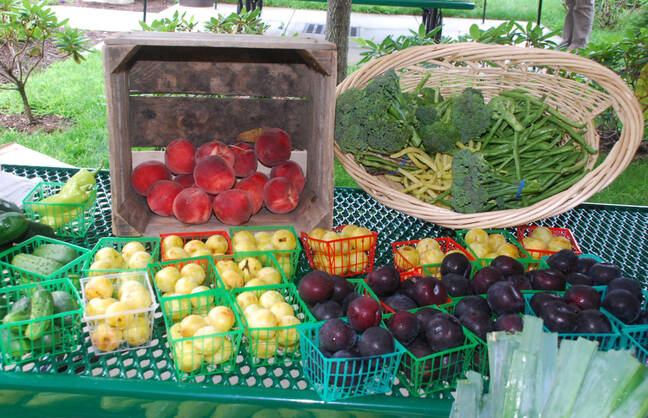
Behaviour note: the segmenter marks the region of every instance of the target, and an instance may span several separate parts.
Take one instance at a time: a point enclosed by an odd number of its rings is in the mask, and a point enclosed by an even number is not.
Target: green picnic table
[[[411,396],[402,382],[396,381],[391,394],[364,396],[325,403],[318,398],[303,374],[299,362],[261,367],[252,367],[243,352],[239,356],[236,371],[207,377],[201,376],[180,382],[175,378],[173,362],[166,344],[165,325],[159,316],[155,321],[152,347],[98,356],[88,352],[90,343],[84,331],[77,349],[71,353],[44,358],[16,366],[0,365],[0,416],[41,417],[91,416],[96,417],[225,417],[252,416],[256,418],[285,416],[310,418],[323,417],[448,417],[452,403],[451,390],[444,390],[422,397]],[[584,253],[595,254],[620,266],[626,276],[639,279],[645,287],[648,276],[648,258],[644,257],[648,249],[648,207],[583,204],[556,217],[538,222],[544,225],[570,228]],[[379,236],[376,252],[376,265],[392,263],[391,243],[422,237],[454,237],[455,231],[405,215],[381,204],[360,189],[335,188],[334,225],[359,224],[378,232]],[[86,237],[73,239],[72,243],[90,248],[102,237],[111,235],[110,172],[103,170],[98,174],[97,213]],[[65,182],[78,169],[1,165],[0,170],[29,178],[38,176],[45,181]],[[296,277],[302,277],[308,269],[306,258],[302,252]],[[5,279],[0,274],[0,285]]]

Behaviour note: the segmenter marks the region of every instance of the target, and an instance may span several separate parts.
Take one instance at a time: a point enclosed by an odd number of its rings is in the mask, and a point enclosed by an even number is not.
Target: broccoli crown
[[[465,213],[474,213],[483,211],[490,196],[484,184],[488,179],[488,174],[491,169],[481,153],[474,153],[469,149],[462,149],[455,152],[453,156],[452,167],[453,182],[450,189],[452,195],[451,200],[451,206],[456,212]]]
[[[491,121],[491,108],[485,104],[483,96],[479,90],[472,88],[466,88],[459,96],[454,97],[450,108],[451,116],[451,122],[456,126],[460,133],[462,142],[466,143],[470,140],[478,137],[487,131]]]
[[[415,111],[415,115],[417,122],[417,126],[431,125],[439,119],[437,111],[436,106],[432,105],[424,105],[422,106],[418,106]]]
[[[500,118],[508,122],[514,130],[514,131],[519,132],[525,129],[520,123],[514,114],[515,108],[516,106],[514,101],[510,98],[502,96],[496,96],[489,102],[488,106],[491,110],[493,114],[496,118]]]
[[[421,126],[417,131],[422,142],[424,148],[427,153],[446,152],[451,151],[455,146],[456,142],[460,140],[460,133],[454,125],[440,121],[438,121],[431,124]]]

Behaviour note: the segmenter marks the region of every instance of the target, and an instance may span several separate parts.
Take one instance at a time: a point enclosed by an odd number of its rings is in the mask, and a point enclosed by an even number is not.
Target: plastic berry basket
[[[167,342],[172,356],[176,375],[179,380],[191,379],[197,376],[205,376],[236,371],[236,362],[243,333],[243,326],[239,315],[234,306],[234,301],[229,293],[221,289],[213,289],[202,293],[198,299],[195,295],[184,295],[166,298],[162,305],[162,309],[166,331]],[[192,315],[206,316],[212,308],[217,306],[224,306],[230,309],[234,315],[234,323],[229,331],[200,336],[183,337],[181,333],[172,331],[173,325],[179,325],[183,318]]]
[[[375,260],[375,253],[378,237],[378,233],[371,231],[370,234],[354,237],[343,237],[331,241],[327,241],[310,237],[306,232],[302,232],[301,236],[302,244],[311,268],[324,271],[328,273],[344,277],[350,277],[365,274],[372,270]],[[348,225],[342,225],[332,229],[333,232],[339,233]]]
[[[354,279],[345,279],[352,285],[355,292],[361,296],[369,296],[374,299],[380,302],[379,298],[375,294],[362,278],[356,278]],[[316,315],[312,312],[313,306],[309,307],[310,311],[317,320]],[[343,312],[342,317],[346,317],[346,312]]]
[[[130,237],[126,238],[106,237],[102,237],[94,246],[83,267],[83,276],[102,275],[120,272],[146,272],[148,264],[160,261],[160,237]],[[124,267],[118,268],[97,268],[92,266],[95,261],[95,256],[99,250],[106,247],[110,247],[121,253],[123,248],[130,242],[137,242],[143,246],[145,250],[150,256],[147,266],[135,268],[128,268]]]
[[[602,307],[601,310],[612,320],[613,324],[620,330],[623,335],[631,338],[646,347],[648,346],[648,324],[627,324]],[[644,290],[643,289],[642,294],[643,299],[641,309],[644,310],[648,309],[648,291]],[[607,286],[599,286],[604,289],[601,291],[603,299],[607,290]]]
[[[413,265],[400,251],[401,247],[408,246],[415,247],[422,239],[403,241],[392,243],[392,247],[394,264],[403,278],[424,274],[430,276],[440,277],[439,272],[440,263],[421,265]],[[469,252],[461,245],[453,239],[448,237],[433,238],[439,245],[441,251],[445,254],[451,251],[459,251],[466,255],[467,258],[472,261],[476,259],[473,254]]]
[[[227,249],[225,253],[221,254],[214,254],[215,259],[220,259],[222,255],[229,255],[233,254],[232,244],[229,235],[226,231],[209,231],[207,232],[196,232],[170,233],[160,234],[160,259],[163,261],[171,260],[173,258],[167,257],[167,249],[164,243],[165,238],[172,236],[176,236],[181,239],[183,248],[189,242],[193,240],[198,240],[204,242],[212,236],[215,235],[219,235],[226,239],[227,245]],[[189,257],[181,257],[185,259]]]
[[[314,318],[303,301],[299,297],[296,287],[290,283],[283,284],[232,289],[231,294],[245,330],[244,336],[250,361],[255,367],[277,364],[293,363],[300,360],[299,337],[297,330],[298,325],[316,322]],[[291,307],[295,317],[302,323],[288,326],[260,327],[254,327],[245,316],[244,308],[236,297],[245,292],[254,293],[258,297],[265,292],[272,290],[279,292],[283,298]]]
[[[55,356],[76,350],[80,343],[80,337],[82,333],[81,320],[83,310],[81,298],[71,281],[67,277],[22,285],[0,288],[0,312],[10,312],[12,305],[25,297],[31,297],[36,290],[43,289],[51,292],[60,291],[68,293],[78,308],[34,319],[30,319],[8,323],[0,323],[0,346],[2,365],[22,364],[46,356]],[[45,328],[39,338],[28,339],[27,327],[36,326]]]
[[[68,277],[78,288],[78,280],[81,276],[82,272],[82,268],[90,254],[90,250],[76,245],[52,238],[37,235],[27,240],[0,253],[0,268],[7,272],[0,281],[0,286],[10,286],[59,278]],[[44,275],[19,267],[12,265],[12,259],[18,254],[30,254],[40,246],[46,244],[55,244],[62,245],[75,251],[78,257],[48,275]]]
[[[644,365],[648,367],[648,333],[644,333],[643,338],[636,338],[629,334],[624,330],[622,332],[626,340],[624,347],[631,350],[640,362]]]
[[[569,340],[575,340],[578,338],[583,338],[594,341],[598,341],[599,345],[598,350],[602,351],[606,351],[614,349],[621,349],[623,344],[623,337],[613,319],[605,310],[601,309],[608,319],[611,325],[612,329],[611,333],[558,333],[558,337],[559,341],[566,339]],[[537,316],[530,304],[530,301],[534,294],[524,294],[525,302],[525,314]],[[544,324],[543,329],[547,332],[551,332]],[[553,292],[555,293],[564,294],[564,292]]]
[[[286,284],[291,282],[284,273],[284,271],[272,252],[259,252],[254,256],[247,256],[240,259],[238,263],[226,256],[221,260],[215,260],[215,266],[224,288],[230,290],[235,288],[264,286],[270,284]],[[271,267],[277,272],[278,277],[269,283],[265,280],[261,283],[256,284],[251,281],[260,278],[261,270],[257,271],[255,270],[260,267],[262,269],[267,267]],[[241,276],[238,279],[234,276],[228,276],[233,272],[228,272],[229,268],[222,266],[222,263],[235,263],[238,269],[237,273]]]
[[[524,258],[520,259],[515,259],[520,263],[521,263],[525,272],[533,270],[537,270],[548,269],[549,267],[544,260],[538,260],[530,258]],[[470,279],[472,279],[478,271],[484,267],[489,266],[492,258],[487,265],[482,264],[482,260],[487,260],[484,259],[480,260],[471,262],[472,268],[470,275]]]
[[[112,284],[112,297],[116,302],[120,301],[120,289],[127,282],[138,281],[144,288],[151,301],[148,307],[94,315],[90,315],[88,311],[88,304],[91,300],[87,292],[89,282],[98,277],[96,276],[81,278],[81,290],[84,309],[83,321],[86,325],[89,338],[92,345],[91,351],[96,355],[103,355],[111,353],[126,351],[148,347],[152,345],[154,318],[158,305],[146,271],[107,274],[100,276],[107,279]]]
[[[520,257],[513,257],[519,260],[524,259],[534,259],[524,248],[513,234],[504,229],[485,229],[486,233],[490,235],[493,234],[500,234],[504,236],[508,244],[513,244],[517,249]],[[494,258],[486,257],[481,257],[469,246],[465,240],[465,237],[469,230],[456,230],[457,237],[457,241],[483,265],[489,265]]]
[[[31,220],[51,226],[57,236],[62,237],[81,238],[85,237],[90,226],[94,224],[94,216],[97,205],[96,200],[97,196],[96,185],[92,190],[87,200],[82,203],[44,203],[40,200],[58,193],[65,183],[59,182],[40,182],[23,198],[23,205],[26,217]]]
[[[603,262],[604,260],[600,257],[598,255],[592,254],[579,254],[578,257],[581,258],[591,258],[599,262]],[[607,289],[607,285],[595,285],[591,287],[594,287],[597,291],[602,292]],[[542,256],[542,260],[546,262],[549,256]],[[571,287],[571,284],[568,282],[566,285],[567,288]]]
[[[401,363],[405,349],[398,341],[394,340],[395,348],[394,352],[382,355],[349,359],[341,358],[330,358],[324,355],[319,348],[319,331],[324,321],[302,325],[298,327],[300,338],[303,373],[315,391],[324,402],[331,402],[337,400],[369,395],[386,393],[390,391],[394,382],[398,368]]]
[[[302,249],[299,238],[293,227],[288,224],[283,226],[267,226],[245,227],[233,227],[229,228],[230,239],[232,240],[233,252],[235,260],[239,260],[244,257],[257,256],[263,257],[270,253],[274,255],[282,270],[288,280],[293,280],[297,269],[297,266]],[[271,235],[280,230],[287,230],[291,232],[295,240],[295,248],[291,250],[279,250],[275,249],[271,250],[243,251],[237,251],[235,247],[234,237],[238,232],[245,231],[254,234],[261,232],[267,232]]]
[[[205,275],[204,280],[197,285],[206,286],[211,289],[223,289],[226,287],[222,282],[211,256],[202,256],[186,259],[171,260],[148,264],[147,271],[152,283],[152,286],[161,305],[166,293],[176,293],[173,291],[164,292],[168,289],[161,289],[156,279],[156,274],[167,267],[172,267],[176,268],[182,277],[183,268],[188,265],[193,264],[199,265]]]
[[[557,251],[545,250],[531,250],[524,247],[523,239],[531,235],[539,226],[535,225],[516,226],[516,236],[518,241],[529,254],[538,255],[541,257],[551,255]],[[566,228],[552,227],[547,227],[551,232],[553,237],[563,237],[570,241],[572,251],[576,254],[583,254],[571,230]]]

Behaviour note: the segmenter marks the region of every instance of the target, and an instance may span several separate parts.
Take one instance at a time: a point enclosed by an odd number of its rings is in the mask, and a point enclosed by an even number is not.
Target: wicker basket
[[[578,182],[566,190],[525,208],[469,214],[463,214],[429,204],[399,191],[399,186],[381,176],[370,176],[365,169],[354,161],[352,154],[344,154],[335,143],[335,154],[345,169],[366,192],[385,205],[409,215],[450,228],[496,228],[520,225],[559,214],[576,206],[607,186],[628,166],[642,139],[644,122],[638,102],[623,80],[610,70],[593,61],[576,55],[558,51],[508,46],[486,45],[475,43],[456,43],[413,47],[385,56],[366,64],[338,85],[337,96],[352,87],[362,88],[375,77],[392,68],[399,70],[403,91],[412,90],[426,73],[432,73],[425,86],[440,87],[444,97],[457,93],[470,86],[481,89],[487,101],[501,91],[516,88],[524,89],[538,96],[546,95],[545,102],[559,109],[567,118],[587,124],[586,141],[596,149],[600,146],[593,119],[611,105],[623,125],[620,138],[605,160]],[[599,155],[590,155],[587,166],[593,168]],[[593,89],[592,82],[604,90]],[[585,83],[576,79],[584,79],[590,82]]]

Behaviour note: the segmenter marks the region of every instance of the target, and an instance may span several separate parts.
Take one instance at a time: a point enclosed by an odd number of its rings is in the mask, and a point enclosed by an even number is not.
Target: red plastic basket
[[[224,237],[227,241],[228,245],[228,249],[225,255],[232,255],[233,253],[232,243],[229,234],[225,231],[208,231],[204,232],[196,232],[174,233],[170,233],[160,234],[160,241],[161,239],[160,250],[161,260],[166,261],[171,260],[166,257],[166,249],[162,243],[166,237],[174,235],[179,236],[183,241],[183,247],[188,241],[195,240],[206,241],[210,236],[215,235],[220,235]],[[219,259],[225,258],[222,256],[214,256],[214,258]]]
[[[401,279],[405,279],[414,276],[428,275],[427,273],[432,272],[440,267],[441,263],[425,265],[425,270],[422,265],[415,266],[402,256],[398,249],[406,245],[415,247],[422,239],[417,240],[402,241],[392,243],[394,265],[401,275]],[[442,237],[433,239],[439,243],[441,251],[445,254],[449,252],[449,251],[458,250],[465,254],[470,261],[474,261],[475,257],[457,242],[451,238]],[[407,267],[403,268],[397,264],[397,257],[399,257]]]
[[[525,225],[527,226],[518,226],[516,229],[516,237],[521,246],[530,254],[534,256],[537,254],[539,258],[550,255],[555,253],[555,251],[545,250],[531,250],[524,247],[523,240],[526,237],[531,235],[533,231],[539,227],[537,226]],[[573,252],[578,255],[583,253],[582,252],[571,230],[566,228],[548,227],[554,237],[563,237],[569,240]]]
[[[301,232],[301,239],[310,267],[313,269],[325,271],[328,273],[344,277],[355,276],[367,273],[372,270],[375,259],[375,252],[378,235],[375,231],[370,233],[372,234],[355,237],[342,238],[330,241],[326,241],[310,237],[307,233]],[[332,231],[339,233],[346,225],[342,225],[332,229]],[[368,247],[368,250],[357,251],[350,248],[358,248],[361,243],[364,248]],[[344,256],[344,248],[349,248],[348,257]],[[366,259],[360,256],[360,253],[366,253]],[[340,251],[342,254],[335,254]]]

